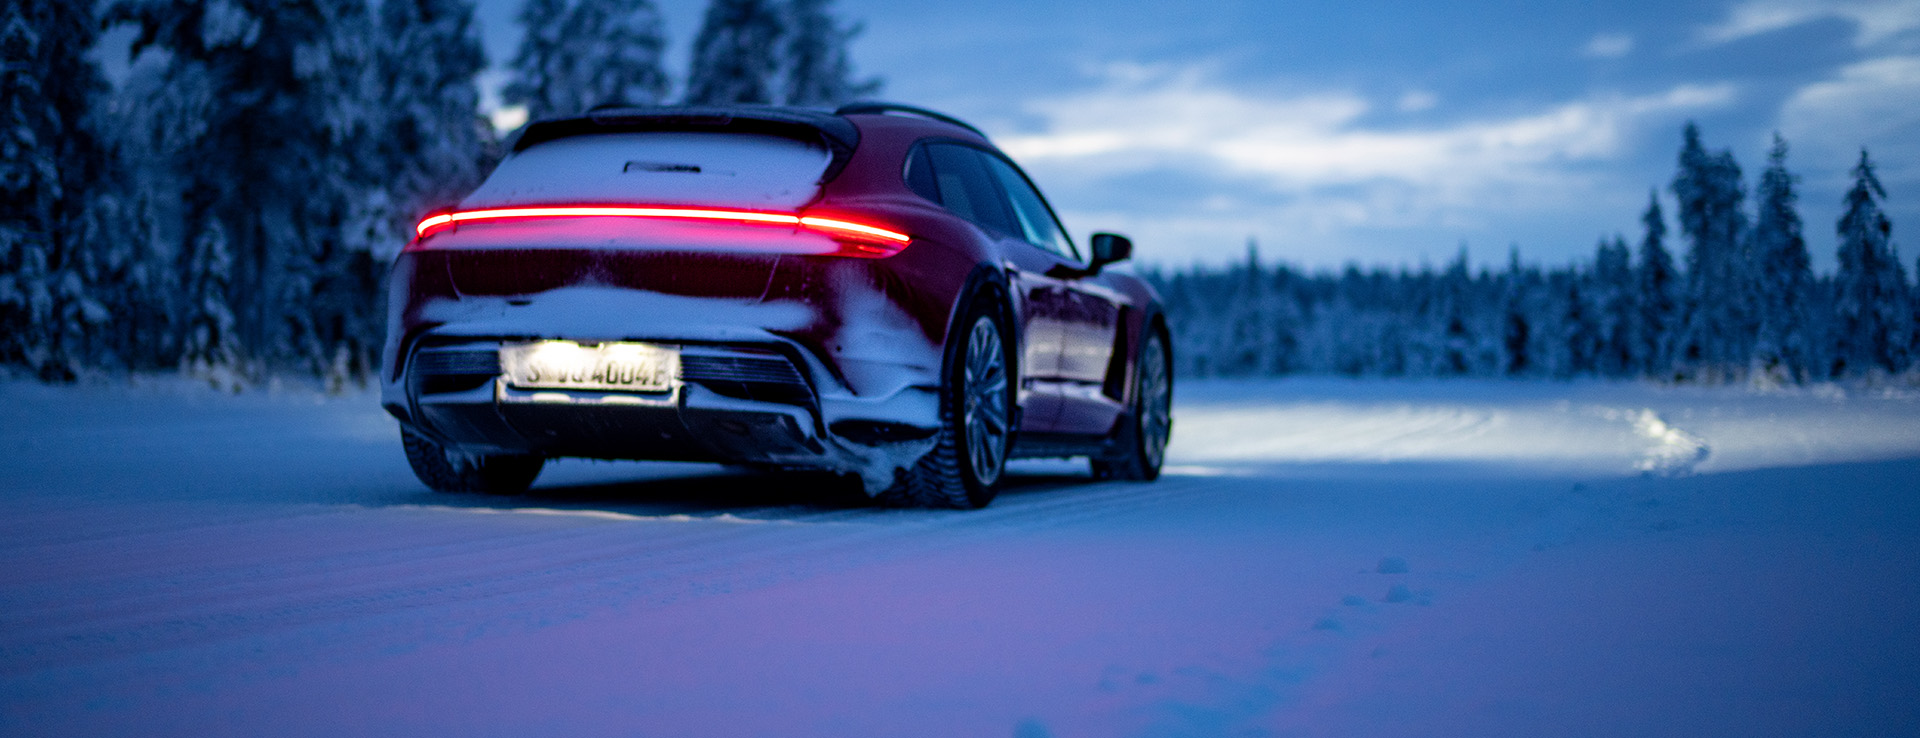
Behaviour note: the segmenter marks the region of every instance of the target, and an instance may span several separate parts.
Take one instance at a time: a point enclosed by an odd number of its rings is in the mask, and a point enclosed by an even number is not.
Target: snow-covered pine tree
[[[501,93],[503,104],[525,106],[529,119],[578,112],[577,100],[565,91],[561,81],[567,78],[568,65],[565,48],[569,40],[567,24],[570,20],[568,0],[525,0],[517,19],[523,31],[521,42],[509,66],[509,78]]]
[[[1852,173],[1856,181],[1844,198],[1845,210],[1835,227],[1839,236],[1834,362],[1831,374],[1855,373],[1876,369],[1896,373],[1905,367],[1912,338],[1910,294],[1903,268],[1891,239],[1891,224],[1878,203],[1887,197],[1865,149]]]
[[[1465,376],[1473,372],[1477,361],[1476,342],[1472,325],[1472,283],[1469,267],[1469,254],[1467,245],[1462,243],[1457,254],[1439,278],[1437,315],[1439,319],[1440,347],[1434,373],[1441,376]]]
[[[134,53],[154,47],[168,54],[157,85],[160,96],[194,100],[197,112],[172,155],[182,199],[179,258],[183,285],[220,285],[225,297],[207,292],[188,302],[181,319],[200,326],[220,323],[220,313],[230,311],[234,330],[218,332],[231,351],[205,345],[183,362],[210,375],[253,374],[248,366],[218,366],[213,361],[263,362],[260,368],[323,371],[345,335],[360,329],[351,317],[377,310],[377,293],[334,294],[329,285],[365,282],[354,270],[353,246],[343,229],[371,183],[363,172],[372,129],[370,67],[375,29],[364,0],[288,0],[281,2],[118,0],[109,6],[107,22],[135,24]],[[197,251],[219,243],[232,258],[216,259]],[[225,275],[196,274],[193,269],[224,269]]]
[[[184,251],[188,259],[184,269],[183,294],[188,304],[180,368],[183,373],[207,381],[218,388],[235,392],[246,382],[241,370],[240,343],[237,334],[238,321],[229,306],[230,285],[229,277],[233,272],[233,261],[223,224],[216,220],[209,220],[196,230],[189,248]]]
[[[126,161],[125,148],[116,142],[112,176],[98,184],[81,219],[78,237],[94,251],[99,273],[98,306],[110,319],[110,329],[102,334],[100,352],[90,362],[95,366],[110,370],[151,370],[174,367],[175,361],[169,352],[175,344],[171,320],[174,299],[170,269],[156,231],[163,215],[155,206],[153,193],[139,190],[137,163]]]
[[[1637,370],[1639,364],[1633,338],[1633,327],[1637,313],[1636,295],[1637,287],[1629,250],[1623,237],[1616,234],[1611,240],[1602,238],[1597,247],[1590,289],[1588,296],[1597,333],[1594,362],[1595,370],[1603,376],[1624,377]]]
[[[1511,246],[1507,270],[1502,276],[1502,343],[1504,358],[1502,373],[1511,376],[1525,375],[1537,370],[1537,363],[1532,346],[1534,339],[1533,293],[1540,280],[1537,270],[1522,267],[1517,246]]]
[[[855,81],[847,46],[859,34],[863,26],[857,23],[843,27],[830,11],[832,0],[789,0],[787,4],[786,37],[784,45],[784,78],[783,103],[791,105],[831,107],[876,94],[882,85],[878,79]]]
[[[1553,362],[1555,376],[1563,377],[1586,376],[1595,374],[1600,346],[1600,330],[1597,316],[1594,312],[1588,286],[1592,280],[1591,275],[1575,266],[1563,272],[1557,270],[1549,275],[1549,283],[1552,287],[1558,307],[1557,321],[1562,342],[1558,360]]]
[[[1670,186],[1679,203],[1678,215],[1683,232],[1689,240],[1685,316],[1676,358],[1690,371],[1721,377],[1745,367],[1755,329],[1750,307],[1752,271],[1745,249],[1746,216],[1742,210],[1745,191],[1739,168],[1730,151],[1710,153],[1703,148],[1697,126],[1690,122],[1685,128],[1683,146],[1678,157],[1680,170]]]
[[[374,167],[384,172],[391,201],[367,203],[370,210],[388,204],[393,211],[387,231],[378,237],[392,250],[405,240],[407,229],[428,209],[450,205],[477,185],[492,129],[478,113],[478,89],[475,79],[488,63],[474,24],[474,5],[467,0],[384,0],[380,5],[380,46],[377,59],[378,91],[385,105],[380,108]]]
[[[391,166],[381,149],[389,114],[387,90],[380,76],[380,56],[387,39],[378,21],[363,0],[327,0],[316,4],[323,17],[324,45],[318,38],[308,53],[323,57],[325,65],[301,76],[301,86],[310,93],[301,98],[325,124],[314,138],[327,173],[325,186],[305,199],[296,243],[304,246],[307,262],[292,264],[286,301],[306,300],[308,320],[290,324],[286,335],[297,340],[307,331],[312,338],[292,344],[298,351],[284,357],[300,370],[325,378],[330,391],[371,376],[383,334],[380,282],[386,257],[396,252],[405,238],[390,230],[394,197]],[[311,281],[301,285],[300,274],[311,275]]]
[[[502,93],[506,104],[526,106],[531,119],[576,114],[604,104],[652,105],[663,101],[670,83],[660,63],[665,46],[664,28],[660,13],[649,0],[527,0],[519,17],[526,33],[511,65],[512,78]]]
[[[83,370],[87,359],[106,343],[98,334],[108,317],[94,296],[99,278],[96,260],[77,234],[77,222],[86,205],[88,189],[102,170],[102,154],[85,121],[88,109],[105,86],[96,63],[88,56],[97,34],[89,4],[54,0],[14,0],[0,10],[0,363],[21,365],[45,380],[70,380]]]
[[[573,12],[579,19],[574,25],[584,42],[580,61],[582,89],[589,106],[610,103],[649,105],[664,102],[671,84],[661,64],[665,46],[664,25],[658,11],[649,0],[582,0]]]
[[[1796,209],[1795,177],[1784,167],[1788,149],[1786,141],[1776,131],[1766,168],[1762,173],[1758,189],[1759,209],[1752,234],[1752,249],[1757,260],[1756,299],[1759,309],[1759,324],[1753,356],[1753,370],[1788,381],[1803,381],[1813,365],[1807,306],[1812,279],[1810,260],[1802,233],[1802,224]]]
[[[1267,275],[1259,257],[1257,241],[1248,238],[1246,262],[1232,270],[1231,298],[1222,306],[1226,311],[1220,314],[1227,322],[1228,330],[1220,335],[1222,342],[1214,347],[1217,371],[1230,376],[1254,376],[1265,373],[1267,367],[1270,329],[1266,312],[1267,294]]]
[[[779,42],[785,33],[783,13],[771,0],[711,0],[701,28],[694,42],[686,92],[686,101],[691,104],[768,103],[776,100],[777,75],[781,67]]]
[[[1667,230],[1656,191],[1650,191],[1649,206],[1642,216],[1644,234],[1639,251],[1639,267],[1637,271],[1637,318],[1635,322],[1635,343],[1639,358],[1638,371],[1647,377],[1671,376],[1671,345],[1675,319],[1676,303],[1675,289],[1676,277],[1672,257],[1663,243]]]
[[[1269,284],[1270,299],[1268,308],[1270,345],[1265,370],[1268,374],[1283,375],[1302,371],[1304,359],[1301,343],[1301,336],[1306,318],[1302,307],[1301,282],[1300,276],[1285,264],[1277,264]]]
[[[206,75],[179,76],[166,54],[135,56],[127,75],[98,108],[94,128],[111,149],[112,172],[95,186],[97,194],[84,217],[88,242],[102,245],[109,292],[103,298],[112,314],[119,352],[127,368],[139,370],[178,369],[187,313],[193,303],[181,287],[192,237],[183,217],[191,208],[184,194],[191,172],[182,169],[178,152],[193,145],[203,135],[213,97]]]

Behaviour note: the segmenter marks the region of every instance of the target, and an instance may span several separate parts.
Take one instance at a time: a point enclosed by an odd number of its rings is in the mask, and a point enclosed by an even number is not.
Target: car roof
[[[514,153],[543,142],[575,135],[629,131],[723,131],[760,133],[810,139],[819,136],[839,157],[859,146],[860,130],[845,116],[856,115],[881,115],[912,118],[927,122],[927,133],[950,133],[954,127],[985,140],[986,136],[980,129],[957,118],[925,108],[898,103],[865,101],[847,104],[834,111],[796,106],[751,105],[602,106],[579,115],[543,119],[527,125],[509,144]]]

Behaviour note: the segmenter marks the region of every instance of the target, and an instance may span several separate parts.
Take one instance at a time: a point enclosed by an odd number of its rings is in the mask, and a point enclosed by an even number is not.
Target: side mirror
[[[1132,243],[1127,237],[1110,233],[1094,233],[1091,238],[1092,258],[1090,268],[1096,271],[1105,265],[1130,259],[1132,254]]]

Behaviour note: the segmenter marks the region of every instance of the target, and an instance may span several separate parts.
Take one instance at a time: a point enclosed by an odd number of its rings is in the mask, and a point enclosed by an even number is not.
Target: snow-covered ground
[[[326,399],[302,390],[223,397],[180,382],[82,389],[0,384],[0,735],[1240,736],[1245,735],[1917,735],[1920,722],[1920,398],[1828,389],[1774,393],[1642,385],[1298,380],[1183,384],[1168,475],[1156,484],[1090,483],[1078,464],[1028,462],[994,506],[979,512],[875,511],[811,497],[807,477],[759,476],[697,465],[557,463],[529,496],[509,499],[431,494],[409,476],[393,425],[368,396]]]

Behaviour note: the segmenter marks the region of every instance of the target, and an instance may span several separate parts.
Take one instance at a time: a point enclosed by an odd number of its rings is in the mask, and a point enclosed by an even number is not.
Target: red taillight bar
[[[860,255],[881,256],[896,253],[911,241],[909,235],[867,224],[837,219],[791,214],[738,210],[637,206],[553,206],[487,209],[436,214],[422,220],[415,228],[420,239],[464,222],[521,219],[587,217],[617,217],[710,220],[762,224],[789,225],[839,236],[847,236],[879,243],[881,248],[862,248]]]

